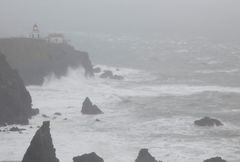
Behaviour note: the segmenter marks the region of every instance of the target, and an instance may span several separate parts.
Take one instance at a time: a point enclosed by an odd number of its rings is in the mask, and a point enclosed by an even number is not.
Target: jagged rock
[[[9,129],[9,131],[16,132],[20,132],[25,130],[27,129],[22,129],[17,127],[13,127]]]
[[[51,136],[50,131],[50,123],[49,121],[45,121],[42,125],[37,131],[32,140],[23,158],[22,162],[59,162],[58,158],[57,158],[55,153],[55,149],[53,145]]]
[[[6,56],[8,60],[10,65],[14,68],[18,69],[20,75],[24,81],[25,85],[41,85],[44,81],[45,77],[50,74],[54,74],[58,77],[64,76],[67,72],[69,68],[74,68],[83,67],[85,71],[85,76],[89,77],[94,75],[91,61],[90,61],[88,53],[76,50],[70,45],[66,43],[62,44],[58,44],[50,43],[42,39],[38,39],[18,38],[0,39],[0,47]],[[21,60],[18,59],[21,58]]]
[[[101,68],[99,67],[95,67],[94,69],[93,67],[93,72],[96,73],[100,73],[101,72]]]
[[[83,156],[78,156],[73,158],[73,162],[104,162],[104,160],[95,153],[93,151],[92,153],[81,155]]]
[[[148,151],[148,149],[141,149],[136,160],[134,161],[137,162],[157,162],[157,161]]]
[[[4,55],[0,52],[0,125],[11,124],[28,124],[28,119],[33,115],[37,114],[39,112],[35,109],[32,109],[32,100],[30,94],[25,87],[24,84],[17,71],[12,69],[8,63]]]
[[[228,161],[224,160],[220,157],[215,157],[213,158],[209,158],[211,159],[204,160],[204,162],[226,162]]]
[[[88,97],[84,100],[84,101],[82,105],[82,110],[80,111],[84,114],[95,115],[99,114],[103,114],[103,113],[95,104],[94,106]]]
[[[195,125],[200,126],[222,126],[223,125],[219,120],[210,118],[209,117],[205,117],[199,120],[196,120],[194,123]]]
[[[100,78],[113,78],[113,72],[109,70],[105,70],[100,76]]]

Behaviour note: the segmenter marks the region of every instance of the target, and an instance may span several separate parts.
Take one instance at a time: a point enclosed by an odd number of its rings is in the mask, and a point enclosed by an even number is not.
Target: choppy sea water
[[[220,156],[230,162],[240,162],[240,87],[239,62],[238,49],[232,48],[225,49],[221,46],[212,46],[208,44],[195,45],[184,42],[171,42],[163,45],[160,51],[153,48],[159,42],[145,42],[142,48],[147,53],[149,48],[153,52],[145,57],[136,58],[136,68],[123,68],[120,64],[116,67],[97,65],[103,69],[110,69],[126,78],[122,81],[96,78],[84,78],[82,69],[70,69],[66,76],[58,79],[53,76],[46,77],[44,85],[28,87],[33,99],[33,106],[39,108],[41,113],[29,121],[31,126],[18,126],[28,129],[23,134],[15,133],[0,132],[0,160],[21,160],[38,126],[45,120],[50,120],[52,136],[58,159],[63,162],[71,161],[74,156],[94,151],[108,162],[132,162],[136,159],[138,152],[141,148],[147,148],[159,160],[166,162],[200,162],[211,157]],[[82,101],[88,96],[105,114],[95,116],[81,115]],[[205,116],[216,118],[223,122],[224,126],[211,128],[200,128],[193,125],[194,121]],[[125,47],[126,42],[138,41],[140,40],[116,39],[121,42],[119,46],[112,47],[110,51]],[[138,68],[139,63],[150,66],[142,69]],[[107,37],[104,41],[111,42],[115,41]],[[134,49],[141,49],[139,45],[135,43]],[[61,116],[54,115],[55,112],[61,112]],[[42,114],[50,117],[45,119]],[[125,54],[122,59],[129,56]],[[101,122],[95,122],[98,118]]]
[[[13,133],[0,133],[1,139],[0,143],[1,147],[1,156],[2,160],[10,159],[15,160],[21,159],[37,127],[43,120],[51,120],[51,132],[57,155],[61,161],[71,161],[72,157],[94,151],[98,154],[103,157],[106,162],[118,161],[116,162],[134,161],[140,148],[149,148],[150,152],[158,159],[167,162],[172,162],[176,161],[185,162],[200,162],[208,158],[215,156],[221,156],[231,162],[236,162],[240,160],[239,154],[240,150],[240,127],[239,120],[240,109],[239,107],[240,87],[208,86],[201,86],[182,84],[159,84],[155,76],[149,72],[138,70],[122,68],[118,73],[124,75],[126,80],[122,81],[107,80],[96,78],[87,79],[82,76],[82,69],[70,70],[67,76],[60,79],[56,79],[52,76],[47,78],[43,86],[30,86],[28,88],[33,98],[33,106],[41,109],[41,114],[49,115],[49,119],[47,119],[39,115],[30,120],[30,124],[34,127],[24,126],[27,130],[23,134]],[[104,115],[90,116],[81,114],[81,106],[84,99],[87,96],[104,111]],[[193,125],[193,121],[204,116],[211,116],[219,119],[224,123],[224,127],[206,128],[200,128]],[[54,112],[60,112],[63,116],[55,116]],[[96,122],[95,119],[100,119],[100,122]]]

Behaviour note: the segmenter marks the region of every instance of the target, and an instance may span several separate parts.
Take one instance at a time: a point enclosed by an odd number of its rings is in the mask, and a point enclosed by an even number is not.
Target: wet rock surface
[[[157,162],[157,160],[149,153],[148,149],[141,149],[136,160],[134,161],[137,162]]]
[[[195,125],[200,126],[210,126],[208,127],[217,126],[222,126],[223,125],[219,120],[208,117],[205,117],[199,120],[196,120],[194,123]]]
[[[124,77],[120,75],[118,75],[112,74],[114,73],[110,70],[104,70],[104,71],[100,76],[100,78],[107,78],[117,80],[123,80],[124,78]]]
[[[92,153],[86,154],[79,156],[73,158],[73,162],[104,162],[104,160],[95,153],[93,151]]]
[[[220,157],[215,157],[213,158],[209,158],[211,159],[204,160],[204,162],[228,162]]]
[[[82,105],[82,110],[80,111],[84,114],[95,115],[99,114],[103,114],[103,113],[97,106],[92,104],[91,100],[87,97],[84,101]]]
[[[50,123],[49,121],[45,121],[42,125],[37,131],[32,140],[23,158],[22,162],[59,162],[58,158],[57,158],[55,153],[55,149],[53,145],[51,136],[50,131]]]
[[[8,63],[5,56],[0,52],[0,125],[11,124],[28,124],[28,119],[35,115],[39,113],[39,109],[32,109],[32,100],[30,94],[27,89],[26,89],[24,84],[23,81],[19,75],[17,70],[12,69]]]

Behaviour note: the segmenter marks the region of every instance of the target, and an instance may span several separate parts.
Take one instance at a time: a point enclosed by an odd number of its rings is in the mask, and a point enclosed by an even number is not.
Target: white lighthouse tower
[[[40,39],[40,32],[37,24],[34,24],[33,27],[31,35],[31,38],[36,39]]]

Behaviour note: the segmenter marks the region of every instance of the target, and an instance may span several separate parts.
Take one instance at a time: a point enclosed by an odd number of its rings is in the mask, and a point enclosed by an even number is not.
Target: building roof
[[[52,33],[48,35],[49,38],[54,37],[59,37],[64,38],[64,35],[60,33]]]

